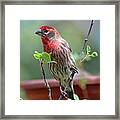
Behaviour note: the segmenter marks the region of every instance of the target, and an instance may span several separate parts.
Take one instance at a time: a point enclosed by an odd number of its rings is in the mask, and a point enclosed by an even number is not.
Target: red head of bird
[[[59,42],[62,38],[60,34],[54,27],[48,26],[42,26],[34,33],[40,36],[41,37],[44,48],[45,51],[48,52],[50,51],[48,50],[53,48],[54,50],[56,46],[57,47],[59,44]]]

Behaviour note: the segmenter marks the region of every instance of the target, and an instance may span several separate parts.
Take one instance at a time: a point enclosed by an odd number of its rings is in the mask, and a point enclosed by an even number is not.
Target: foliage
[[[82,58],[81,62],[83,62],[84,60],[87,60],[89,58],[90,61],[90,58],[94,58],[98,56],[98,53],[95,51],[92,52],[92,50],[90,45],[87,45],[85,53],[82,51],[82,53],[84,57]],[[86,53],[86,54],[85,54]]]
[[[51,61],[51,59],[50,54],[49,54],[45,52],[40,53],[36,51],[35,51],[34,55],[33,55],[35,59],[39,60],[40,61],[45,61],[46,63],[50,63]]]
[[[56,63],[56,62],[51,60],[51,55],[46,52],[38,53],[40,52],[35,51],[34,55],[33,55],[35,59],[36,59],[43,62],[44,63],[48,63],[48,64],[53,62]]]
[[[84,62],[83,61],[87,60],[85,61],[92,60],[92,58],[96,58],[98,55],[99,54],[95,51],[92,51],[92,49],[90,45],[86,45],[88,46],[86,47],[84,52],[83,50],[82,53],[80,55],[76,53],[73,54],[73,56],[77,64],[79,64],[80,69],[82,65],[80,65]],[[86,89],[87,82],[87,78],[86,80],[84,73],[81,73],[79,84],[80,82],[80,86],[83,91],[84,90]]]
[[[92,51],[92,49],[90,45],[86,45],[88,46],[85,48],[85,51],[81,51],[83,52],[79,55],[78,53],[74,53],[73,56],[76,61],[80,60],[81,63],[86,60],[87,61],[93,59],[91,58],[96,58],[98,56],[98,52],[94,51]]]
[[[40,53],[36,51],[35,51],[34,55],[33,55],[35,59],[39,60],[40,61],[41,69],[43,76],[44,81],[46,86],[48,89],[48,95],[50,100],[52,100],[51,90],[50,86],[47,81],[46,78],[45,72],[44,69],[43,64],[48,63],[48,64],[54,61],[51,61],[51,57],[50,54],[49,54],[45,52]]]

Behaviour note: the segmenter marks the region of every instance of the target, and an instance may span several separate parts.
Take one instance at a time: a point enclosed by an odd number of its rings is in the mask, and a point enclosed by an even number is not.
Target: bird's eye
[[[49,30],[44,30],[44,33],[47,33],[48,31]]]

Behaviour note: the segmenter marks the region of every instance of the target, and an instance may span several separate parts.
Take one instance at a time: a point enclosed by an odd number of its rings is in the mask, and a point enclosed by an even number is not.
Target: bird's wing
[[[62,45],[70,50],[71,53],[72,51],[72,50],[69,45],[67,41],[63,39],[62,40]]]

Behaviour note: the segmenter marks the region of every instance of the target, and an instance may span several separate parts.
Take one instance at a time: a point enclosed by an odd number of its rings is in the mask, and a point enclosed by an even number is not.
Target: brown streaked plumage
[[[71,52],[72,52],[71,48],[70,48],[68,43],[62,38],[60,34],[54,27],[48,26],[43,26],[39,28],[39,29],[36,33],[36,34],[41,36],[42,41],[44,49],[44,51],[51,54],[51,58],[53,62],[54,61],[57,63],[50,63],[49,68],[55,79],[59,81],[60,85],[61,94],[66,93],[67,95],[70,99],[74,99],[74,95],[73,84],[73,78],[74,76],[78,71],[76,67],[73,59],[72,56]]]

